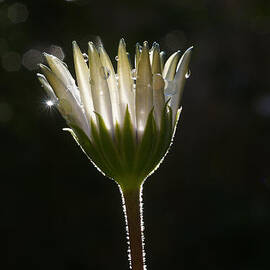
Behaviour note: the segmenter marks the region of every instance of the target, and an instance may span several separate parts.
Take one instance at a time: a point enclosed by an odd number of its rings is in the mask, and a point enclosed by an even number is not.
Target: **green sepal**
[[[132,124],[130,114],[127,106],[126,111],[123,126],[122,133],[121,148],[123,155],[125,166],[127,170],[131,172],[132,175],[134,169],[135,151],[136,151],[135,144],[135,139],[134,128]]]
[[[91,139],[78,127],[74,125],[70,125],[71,129],[64,129],[69,131],[83,151],[99,171],[108,177],[113,179],[125,190],[130,190],[138,188],[147,177],[159,166],[169,149],[177,124],[181,110],[177,111],[175,122],[172,118],[172,111],[166,102],[163,111],[161,121],[160,129],[158,129],[154,117],[153,108],[149,114],[144,132],[140,139],[135,137],[134,129],[128,108],[126,110],[123,126],[121,128],[117,122],[112,133],[109,132],[101,116],[97,113],[97,125],[92,121],[90,122],[91,130]]]
[[[153,151],[155,147],[157,138],[157,129],[153,114],[153,108],[149,114],[144,132],[140,143],[139,141],[138,149],[136,155],[136,165],[135,170],[138,176],[138,178],[144,180],[149,172],[147,167],[147,163],[152,160]]]
[[[159,167],[163,160],[166,156],[173,142],[173,140],[176,130],[179,119],[181,113],[181,109],[180,108],[177,112],[175,121],[173,125],[171,124],[173,123],[172,112],[171,107],[167,106],[169,111],[166,115],[164,123],[165,123],[167,127],[168,123],[170,126],[168,126],[168,130],[164,129],[167,131],[167,134],[164,139],[163,144],[164,142],[164,147],[162,147],[162,137],[160,140],[161,147],[160,149],[161,151],[157,157],[156,163],[152,165],[152,170],[148,176],[151,174]]]
[[[111,160],[108,160],[102,149],[102,143],[100,138],[98,129],[96,125],[93,121],[92,118],[90,122],[92,136],[93,140],[93,144],[97,150],[99,154],[101,157],[102,161],[106,166],[109,170],[111,172],[115,171],[114,170],[113,166],[110,161]]]
[[[100,152],[102,152],[105,159],[113,170],[114,178],[117,178],[118,176],[123,174],[123,168],[120,155],[115,143],[104,122],[103,118],[98,114],[97,115],[98,120],[99,134],[98,138],[99,142],[99,148]]]
[[[136,141],[134,129],[131,119],[129,111],[127,106],[124,120],[122,128],[118,126],[120,125],[116,125],[115,130],[117,145],[120,154],[122,159],[123,174],[118,177],[115,181],[120,185],[122,189],[128,190],[140,187],[141,182],[136,175],[135,168],[135,164],[136,158],[135,160],[137,146]]]
[[[163,109],[160,128],[157,135],[155,147],[154,147],[151,159],[149,159],[149,161],[146,166],[146,170],[148,171],[148,175],[150,175],[157,167],[161,163],[168,148],[169,147],[172,135],[172,121],[171,123],[172,116],[172,112],[169,107],[168,104],[169,101],[167,101]]]

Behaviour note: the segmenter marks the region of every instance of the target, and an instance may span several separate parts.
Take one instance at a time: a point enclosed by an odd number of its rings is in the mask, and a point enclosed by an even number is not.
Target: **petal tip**
[[[148,41],[144,41],[143,43],[143,47],[148,49]]]
[[[126,46],[126,42],[125,42],[124,38],[121,38],[119,43],[119,47],[120,45],[125,46]]]
[[[194,49],[194,46],[192,46],[188,48],[185,53],[189,53],[190,52]]]
[[[47,66],[43,64],[39,63],[41,64],[38,64],[39,68],[43,69],[47,69]]]
[[[93,53],[94,52],[96,48],[93,42],[91,41],[89,42],[88,43],[88,49],[90,53]]]
[[[152,46],[153,48],[154,49],[159,50],[160,48],[159,44],[156,42],[154,42]]]
[[[76,41],[75,40],[73,41],[72,42],[73,49],[75,47],[78,47],[78,45]]]

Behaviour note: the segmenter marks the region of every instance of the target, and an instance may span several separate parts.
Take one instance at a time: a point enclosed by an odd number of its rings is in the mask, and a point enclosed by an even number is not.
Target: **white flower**
[[[141,46],[136,44],[135,63],[133,70],[126,50],[125,41],[121,39],[119,45],[117,60],[117,74],[114,69],[110,59],[101,43],[97,47],[90,41],[88,45],[88,66],[86,57],[81,52],[75,41],[73,43],[75,69],[77,84],[68,70],[66,64],[54,56],[45,54],[46,59],[49,66],[40,65],[43,74],[37,74],[40,81],[49,96],[51,105],[55,104],[69,126],[69,130],[83,150],[95,165],[105,174],[123,186],[132,188],[141,184],[146,177],[157,167],[169,148],[175,129],[180,112],[180,102],[185,81],[189,73],[188,66],[191,56],[192,46],[180,57],[180,52],[178,51],[171,55],[164,65],[164,53],[160,52],[159,45],[155,42],[149,52],[147,41]]]

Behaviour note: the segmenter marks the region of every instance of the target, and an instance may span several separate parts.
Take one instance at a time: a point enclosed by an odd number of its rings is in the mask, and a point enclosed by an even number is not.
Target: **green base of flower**
[[[116,125],[113,137],[107,129],[102,117],[98,114],[98,124],[91,123],[92,138],[90,140],[80,128],[71,125],[71,129],[67,129],[73,136],[76,141],[85,153],[98,169],[105,175],[113,179],[123,188],[127,190],[133,190],[139,187],[147,177],[157,166],[169,148],[173,134],[175,124],[172,124],[172,113],[170,107],[166,105],[163,111],[163,116],[160,124],[160,128],[158,129],[152,110],[149,114],[146,126],[141,138],[137,138],[132,125],[128,109],[126,111],[123,127]]]

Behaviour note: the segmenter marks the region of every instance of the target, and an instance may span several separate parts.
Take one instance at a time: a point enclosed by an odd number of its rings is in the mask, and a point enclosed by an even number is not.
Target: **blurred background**
[[[183,111],[172,148],[159,170],[147,180],[144,186],[144,214],[147,261],[148,269],[198,269],[216,270],[229,269],[262,270],[270,268],[269,254],[270,246],[270,93],[269,89],[270,35],[270,0],[198,0],[134,1],[44,0],[22,1],[0,0],[0,187],[0,246],[2,247],[0,269],[78,270],[83,269],[128,269],[124,222],[118,188],[113,182],[103,177],[89,162],[68,133],[62,131],[66,124],[55,109],[46,107],[46,97],[36,78],[37,64],[44,61],[42,51],[54,54],[66,62],[74,75],[71,42],[76,39],[82,49],[86,50],[88,41],[100,35],[112,60],[116,56],[119,39],[124,36],[129,51],[133,55],[136,41],[157,41],[168,55],[179,49],[183,50],[194,44],[194,52],[191,64],[191,75],[186,84],[183,100]]]

